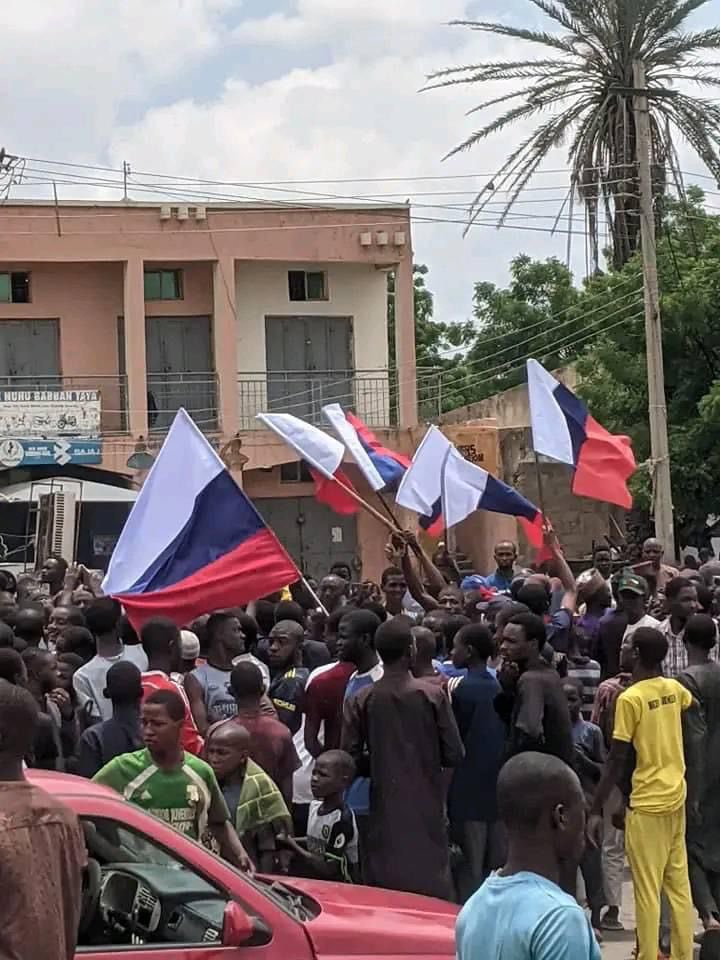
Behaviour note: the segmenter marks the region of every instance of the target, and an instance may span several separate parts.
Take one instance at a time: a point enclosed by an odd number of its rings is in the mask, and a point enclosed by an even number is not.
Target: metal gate
[[[356,520],[354,516],[340,516],[310,497],[289,497],[285,498],[256,498],[254,502],[261,515],[276,534],[304,574],[319,580],[328,573],[333,563],[342,561],[348,563],[353,570],[357,569],[358,550]]]

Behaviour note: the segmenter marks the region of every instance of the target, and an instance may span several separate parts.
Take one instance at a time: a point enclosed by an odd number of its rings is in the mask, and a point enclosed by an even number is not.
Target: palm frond
[[[489,138],[507,132],[513,125],[538,117],[535,129],[507,154],[492,181],[492,190],[485,189],[471,204],[468,229],[501,192],[505,197],[499,223],[510,216],[514,204],[552,149],[567,141],[571,196],[578,195],[586,207],[593,261],[597,265],[599,211],[602,205],[611,232],[614,263],[620,267],[637,249],[640,222],[637,168],[637,140],[632,96],[634,60],[645,60],[650,114],[653,191],[659,212],[668,183],[666,166],[674,162],[673,132],[682,134],[720,183],[720,102],[687,94],[687,83],[713,90],[720,88],[720,66],[702,55],[707,51],[720,50],[720,26],[692,32],[683,29],[692,13],[705,5],[703,0],[528,0],[560,28],[560,33],[490,22],[467,20],[454,22],[475,31],[543,46],[551,56],[524,60],[490,61],[465,67],[451,67],[430,74],[427,88],[500,82],[515,84],[509,89],[494,90],[468,111],[469,115],[500,106],[501,112],[448,153],[448,158]],[[553,116],[540,119],[538,115],[549,108]]]

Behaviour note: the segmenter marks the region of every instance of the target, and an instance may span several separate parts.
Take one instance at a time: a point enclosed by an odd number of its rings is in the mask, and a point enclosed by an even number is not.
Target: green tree
[[[500,192],[508,194],[503,219],[549,153],[560,144],[567,143],[571,190],[586,204],[595,267],[598,263],[598,234],[601,209],[605,213],[613,239],[612,263],[619,268],[633,256],[639,244],[639,204],[637,172],[637,142],[633,109],[633,62],[641,58],[645,64],[650,114],[655,187],[658,197],[665,192],[667,166],[674,158],[673,133],[679,131],[720,181],[720,107],[716,100],[688,95],[682,87],[692,84],[710,87],[720,86],[717,64],[702,59],[708,51],[720,48],[720,27],[692,32],[685,26],[689,16],[709,0],[528,0],[561,27],[563,32],[553,33],[500,23],[464,21],[458,25],[542,47],[541,55],[532,59],[496,60],[441,70],[429,76],[429,89],[460,84],[493,84],[497,81],[517,81],[517,88],[497,96],[497,91],[474,108],[473,113],[500,106],[500,114],[469,135],[450,155],[468,149],[522,121],[539,118],[534,131],[514,147],[471,209],[471,223]]]
[[[658,242],[658,264],[662,298],[663,336],[668,423],[674,503],[678,525],[683,539],[698,542],[709,514],[717,513],[717,492],[720,481],[720,445],[717,440],[720,411],[720,220],[703,212],[701,192],[690,189],[687,202],[670,204]],[[645,464],[632,480],[637,505],[651,507],[652,463],[648,461],[650,448],[647,415],[648,404],[643,313],[639,310],[616,327],[608,327],[578,358],[582,394],[597,420],[612,431],[630,434],[638,462]],[[611,285],[624,275],[642,280],[639,258],[635,258],[618,274],[596,279],[582,302],[600,304],[611,296]]]
[[[445,371],[454,370],[458,367],[462,349],[472,341],[475,331],[473,323],[444,323],[434,319],[434,295],[425,283],[429,268],[421,263],[413,266],[415,338],[417,373],[418,399],[421,418],[431,419],[438,414],[442,402],[441,387]],[[388,333],[390,369],[396,370],[395,325],[395,274],[390,274],[388,280]]]

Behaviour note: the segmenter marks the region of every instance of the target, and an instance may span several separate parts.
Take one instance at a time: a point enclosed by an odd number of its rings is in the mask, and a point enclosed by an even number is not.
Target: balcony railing
[[[100,394],[101,412],[100,430],[103,435],[124,433],[128,430],[127,401],[127,381],[125,375],[100,375],[94,374],[67,376],[52,374],[26,376],[0,376],[0,390],[52,393],[67,391],[96,392]],[[18,435],[42,435],[43,423],[29,422],[25,428],[18,423]],[[72,435],[72,424],[68,424],[67,435]],[[32,410],[28,407],[27,416],[33,418]]]
[[[167,432],[179,408],[184,407],[192,418],[203,431],[212,432],[218,428],[217,398],[218,394],[217,376],[215,372],[205,372],[163,373],[147,372],[147,396],[149,429],[153,432]]]
[[[255,416],[262,412],[290,413],[318,426],[325,425],[321,410],[325,404],[338,403],[346,409],[352,409],[367,425],[375,427],[390,427],[399,425],[399,407],[398,374],[396,370],[321,370],[311,371],[245,372],[238,375],[240,430],[253,430],[263,428]],[[422,419],[431,419],[437,416],[439,409],[439,379],[424,371],[419,410]],[[434,378],[434,386],[427,381]]]

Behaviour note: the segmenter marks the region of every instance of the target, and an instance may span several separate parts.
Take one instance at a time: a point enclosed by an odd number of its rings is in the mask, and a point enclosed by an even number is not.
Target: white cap
[[[181,659],[188,660],[196,659],[200,653],[200,643],[199,639],[195,633],[189,630],[183,629],[181,632]]]

